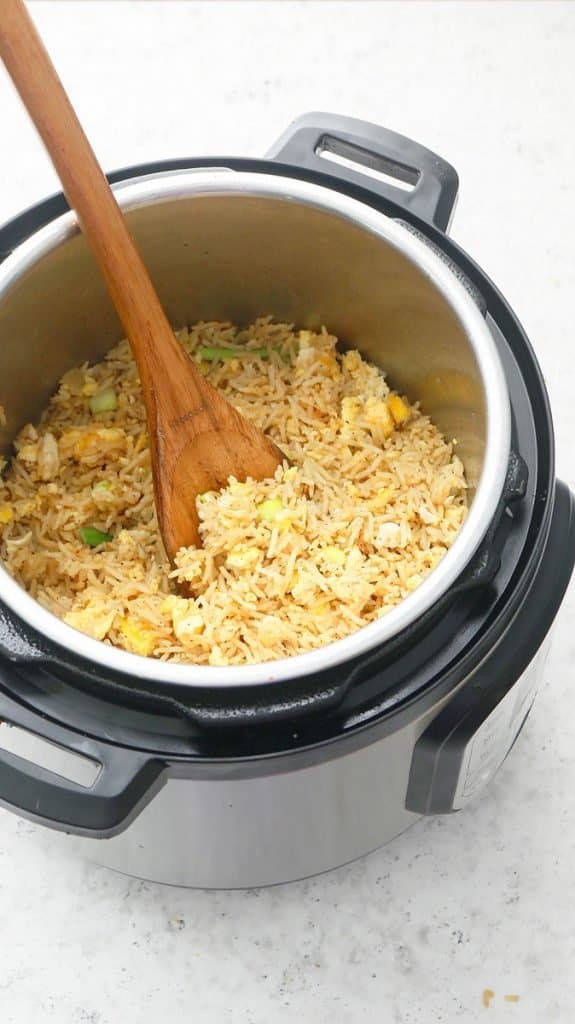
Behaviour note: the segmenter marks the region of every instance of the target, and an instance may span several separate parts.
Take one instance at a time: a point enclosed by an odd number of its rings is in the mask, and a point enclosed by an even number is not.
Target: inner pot
[[[221,169],[156,174],[116,186],[115,191],[171,323],[177,328],[205,318],[244,324],[263,314],[315,330],[325,324],[344,347],[356,347],[372,362],[385,368],[390,385],[420,404],[449,439],[454,439],[466,470],[470,503],[468,518],[450,550],[425,581],[385,617],[324,648],[274,662],[225,668],[169,664],[127,653],[79,633],[45,610],[0,567],[0,597],[17,615],[60,646],[105,667],[134,677],[192,687],[263,684],[316,673],[373,649],[415,621],[445,593],[467,565],[492,522],[503,490],[510,445],[510,414],[506,381],[493,340],[478,306],[453,269],[402,224],[334,190],[296,179]],[[57,219],[22,244],[0,267],[0,400],[8,421],[0,430],[0,453],[9,456],[15,435],[27,421],[36,421],[63,374],[73,366],[100,359],[124,334],[73,212]]]

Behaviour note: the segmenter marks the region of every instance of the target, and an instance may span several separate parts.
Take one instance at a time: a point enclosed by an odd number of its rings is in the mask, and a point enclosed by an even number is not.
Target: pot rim
[[[170,200],[183,200],[194,194],[273,197],[318,208],[349,221],[386,241],[425,274],[451,308],[470,340],[486,390],[486,445],[482,472],[469,514],[451,547],[425,580],[385,616],[326,646],[279,660],[239,666],[199,666],[167,662],[132,654],[91,638],[69,626],[38,603],[0,566],[0,592],[3,601],[27,624],[59,646],[112,672],[185,688],[221,688],[264,685],[314,675],[373,650],[415,622],[454,584],[477,550],[493,519],[503,491],[510,447],[511,425],[509,398],[505,376],[491,332],[469,293],[438,255],[394,219],[330,187],[265,172],[243,172],[220,166],[213,168],[187,169],[156,173],[118,183],[113,189],[124,212]],[[20,245],[0,266],[0,302],[15,282],[50,251],[80,232],[75,214],[70,211],[51,222]]]

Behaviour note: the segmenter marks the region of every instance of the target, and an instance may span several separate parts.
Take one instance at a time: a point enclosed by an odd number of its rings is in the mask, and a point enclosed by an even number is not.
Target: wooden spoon
[[[181,547],[199,543],[196,497],[201,492],[226,486],[229,477],[261,479],[272,476],[284,456],[271,440],[244,419],[199,373],[176,339],[118,205],[27,10],[22,0],[0,0],[0,54],[53,162],[70,205],[74,210],[98,263],[136,359],[142,386],[148,424],[157,514],[166,551],[171,560]]]

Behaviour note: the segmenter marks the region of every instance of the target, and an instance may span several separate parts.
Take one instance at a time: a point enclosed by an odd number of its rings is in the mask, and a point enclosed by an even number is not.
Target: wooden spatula
[[[22,0],[0,0],[0,54],[53,162],[68,201],[75,212],[98,263],[136,359],[142,386],[148,423],[157,513],[165,548],[171,560],[181,547],[199,543],[195,497],[203,491],[225,487],[229,477],[263,479],[272,475],[284,456],[271,440],[250,424],[203,378],[177,342],[118,205]]]

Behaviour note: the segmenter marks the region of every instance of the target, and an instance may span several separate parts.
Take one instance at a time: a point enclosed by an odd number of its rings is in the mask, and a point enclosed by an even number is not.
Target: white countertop
[[[80,862],[57,845],[51,833],[0,811],[0,1017],[3,1024],[148,1024],[160,1020],[183,1024],[306,1022],[345,1024],[449,1024],[458,1020],[566,1024],[575,1020],[575,868],[575,700],[573,693],[575,591],[572,587],[560,613],[543,689],[518,745],[483,798],[459,815],[421,822],[389,847],[327,876],[270,890],[228,893],[178,890],[135,881]],[[556,423],[559,475],[575,486],[575,336],[573,327],[575,207],[573,122],[575,6],[569,3],[269,3],[101,2],[31,4],[102,162],[109,169],[144,160],[213,153],[261,156],[294,117],[310,109],[331,110],[384,124],[426,144],[451,161],[461,174],[461,193],[452,233],[495,280],[524,323],[546,374]],[[16,98],[0,74],[0,222],[56,187],[54,175]],[[485,988],[496,993],[488,1010],[481,1003]]]

